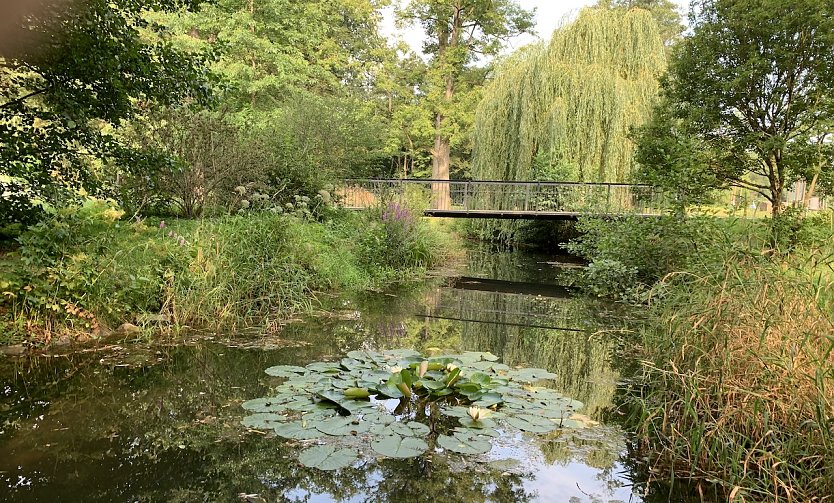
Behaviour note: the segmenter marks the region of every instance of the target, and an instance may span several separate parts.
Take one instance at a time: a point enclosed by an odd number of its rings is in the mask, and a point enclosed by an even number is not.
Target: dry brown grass
[[[653,354],[645,369],[650,391],[642,400],[644,428],[648,444],[663,461],[691,477],[722,480],[735,501],[833,501],[834,485],[834,325],[829,304],[834,293],[834,280],[819,268],[795,267],[757,260],[726,263],[721,273],[672,278],[677,296],[661,308],[657,318],[664,320],[647,344]]]

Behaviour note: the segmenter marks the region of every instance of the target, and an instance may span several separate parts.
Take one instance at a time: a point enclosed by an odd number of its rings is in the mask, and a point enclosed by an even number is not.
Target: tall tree
[[[398,18],[402,24],[420,24],[428,35],[423,50],[430,58],[428,101],[432,110],[435,131],[432,152],[432,179],[449,180],[449,174],[453,135],[458,134],[458,124],[453,120],[458,107],[468,101],[461,88],[466,88],[466,77],[471,65],[480,58],[496,55],[507,41],[513,37],[531,30],[533,26],[533,12],[522,9],[512,0],[412,0],[403,8],[398,10]],[[439,185],[435,190],[436,204],[442,208],[449,205],[448,185]]]
[[[135,167],[140,159],[109,133],[135,115],[141,106],[175,104],[187,99],[207,101],[209,94],[203,58],[174,49],[162,34],[160,26],[147,22],[143,15],[149,11],[194,8],[197,2],[192,0],[134,0],[115,3],[108,0],[67,1],[44,2],[47,7],[20,18],[17,28],[21,37],[34,42],[27,44],[4,45],[0,54],[0,216],[0,220],[23,220],[36,212],[35,201],[58,204],[68,197],[93,191],[97,188],[94,166],[103,162],[120,161]]]
[[[681,35],[684,29],[681,17],[676,4],[670,0],[599,0],[598,5],[602,7],[618,10],[627,10],[637,8],[648,10],[652,15],[657,23],[662,38],[667,47],[674,43]]]
[[[213,68],[231,88],[229,98],[237,110],[269,111],[294,98],[298,92],[339,95],[366,91],[371,84],[373,70],[383,56],[385,42],[378,32],[379,8],[389,0],[215,0],[197,12],[187,12],[175,16],[165,15],[158,18],[174,31],[182,47],[215,49],[221,55]]]
[[[774,221],[781,214],[783,194],[787,187],[800,179],[825,186],[834,175],[830,153],[834,124],[830,119],[834,114],[834,4],[829,0],[705,0],[696,4],[692,17],[694,32],[675,48],[667,76],[662,87],[664,98],[652,121],[639,136],[642,170],[647,177],[668,181],[673,185],[712,180],[715,187],[734,186],[755,190],[771,202]],[[672,148],[691,148],[693,140],[699,145],[699,162],[693,164],[668,155]],[[662,174],[688,172],[698,177],[693,178]],[[668,145],[657,148],[661,141]]]

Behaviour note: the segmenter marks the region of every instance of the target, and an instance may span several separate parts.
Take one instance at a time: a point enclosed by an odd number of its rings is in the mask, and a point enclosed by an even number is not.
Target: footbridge
[[[379,204],[407,203],[412,207],[423,207],[425,216],[461,218],[526,219],[553,220],[575,220],[584,215],[608,216],[612,217],[630,215],[649,217],[658,217],[666,206],[662,191],[657,187],[645,185],[606,183],[536,182],[468,180],[362,179],[348,179],[336,192],[342,206],[349,209],[366,209]]]

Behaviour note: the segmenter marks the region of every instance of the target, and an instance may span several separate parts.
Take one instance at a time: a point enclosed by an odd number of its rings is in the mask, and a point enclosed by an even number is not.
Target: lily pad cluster
[[[272,396],[247,401],[242,406],[252,413],[241,421],[244,426],[260,430],[269,430],[286,439],[303,441],[316,440],[320,443],[301,452],[298,460],[306,466],[329,470],[350,466],[362,451],[372,450],[374,454],[395,458],[415,457],[435,448],[467,455],[485,454],[491,450],[492,440],[502,433],[517,431],[544,434],[562,427],[582,427],[584,423],[570,418],[582,404],[540,384],[556,375],[543,369],[529,368],[510,368],[491,353],[475,352],[428,357],[411,350],[351,351],[340,361],[312,363],[306,366],[281,365],[268,368],[266,374],[286,379],[275,388]]]

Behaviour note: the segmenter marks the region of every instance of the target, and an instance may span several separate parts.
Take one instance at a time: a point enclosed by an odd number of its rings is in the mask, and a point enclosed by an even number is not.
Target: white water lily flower
[[[449,372],[451,372],[458,368],[459,367],[451,363],[449,363],[448,365],[447,363],[446,370]]]
[[[468,410],[468,414],[474,421],[478,421],[485,418],[490,414],[487,410],[477,406],[471,406]]]
[[[400,372],[402,371],[402,367],[398,366],[395,366],[390,368],[390,371],[395,374]]]

